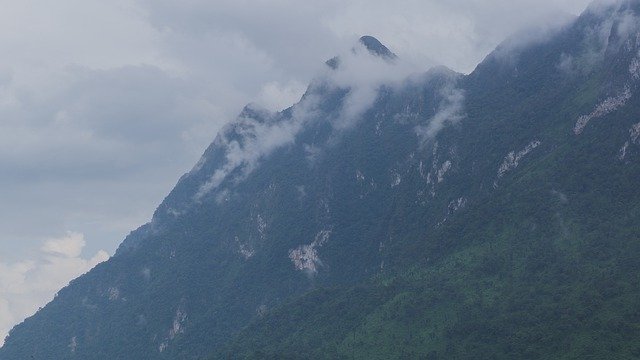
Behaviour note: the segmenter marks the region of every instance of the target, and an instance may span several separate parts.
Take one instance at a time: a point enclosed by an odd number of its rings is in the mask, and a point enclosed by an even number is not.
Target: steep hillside
[[[463,359],[529,358],[533,359],[640,358],[640,289],[639,236],[640,194],[637,190],[640,105],[637,99],[638,41],[637,3],[633,2],[595,13],[590,12],[549,38],[519,49],[508,41],[458,85],[466,91],[465,118],[456,126],[446,128],[438,136],[438,150],[455,148],[455,159],[445,183],[449,189],[459,185],[460,201],[453,199],[446,217],[417,241],[411,241],[407,252],[422,258],[381,272],[363,284],[318,289],[275,309],[258,318],[215,358],[234,357],[260,358]],[[633,21],[631,28],[621,28],[625,21]]]
[[[572,23],[554,32],[507,40],[467,77],[439,67],[418,75],[408,72],[395,54],[371,37],[364,37],[351,53],[330,60],[326,70],[311,85],[299,103],[278,114],[250,106],[218,136],[192,171],[183,176],[155,213],[152,221],[127,237],[114,257],[71,283],[49,305],[13,329],[0,352],[0,359],[111,359],[282,358],[631,358],[640,356],[640,291],[639,192],[640,120],[640,2],[628,0],[608,7],[594,6]]]

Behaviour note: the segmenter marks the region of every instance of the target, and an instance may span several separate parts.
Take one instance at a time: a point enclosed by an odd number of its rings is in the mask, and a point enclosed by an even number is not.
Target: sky
[[[0,343],[9,329],[52,299],[56,291],[114,253],[116,248],[128,232],[150,220],[153,212],[181,176],[192,167],[223,125],[234,119],[244,105],[251,102],[276,111],[295,103],[325,61],[353,44],[360,35],[375,36],[401,58],[424,70],[436,63],[467,74],[506,37],[527,26],[547,25],[561,14],[580,14],[590,0],[335,0],[313,1],[287,0],[55,0],[0,1],[0,232]]]

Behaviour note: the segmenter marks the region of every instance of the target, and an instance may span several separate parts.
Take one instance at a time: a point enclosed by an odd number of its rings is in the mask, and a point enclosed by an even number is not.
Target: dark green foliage
[[[494,201],[486,203],[458,218],[441,236],[464,232],[479,235],[473,238],[455,237],[458,243],[450,253],[438,260],[386,275],[380,275],[365,285],[368,290],[352,288],[332,292],[328,300],[325,292],[316,291],[257,320],[238,337],[220,358],[229,353],[239,358],[252,358],[255,348],[266,354],[297,354],[299,358],[357,358],[366,359],[417,358],[436,359],[467,358],[472,359],[557,358],[633,358],[638,356],[640,348],[640,289],[634,282],[640,275],[637,215],[640,209],[638,196],[609,202],[610,194],[590,194],[587,198],[606,214],[607,222],[577,220],[574,214],[588,212],[572,205],[573,200],[561,201],[551,189],[520,181],[511,186],[519,190],[531,184],[531,188],[515,196],[507,189]],[[344,303],[350,303],[348,321],[337,321]],[[503,229],[485,237],[481,235],[486,227]],[[312,344],[320,338],[324,347]]]

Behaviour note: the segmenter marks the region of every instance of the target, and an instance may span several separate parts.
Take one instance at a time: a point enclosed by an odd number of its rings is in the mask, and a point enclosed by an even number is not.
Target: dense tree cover
[[[275,309],[263,318],[257,319],[215,358],[335,358],[386,359],[421,358],[430,359],[595,358],[634,358],[640,356],[639,325],[640,288],[636,282],[640,273],[637,215],[640,210],[637,194],[618,195],[596,192],[560,198],[552,189],[566,182],[560,180],[552,187],[531,176],[515,182],[494,199],[468,211],[450,224],[435,239],[443,241],[450,236],[455,238],[446,252],[403,270],[379,274],[366,283],[353,287],[320,289]],[[546,173],[547,166],[540,163],[540,173]],[[609,186],[616,188],[622,184],[612,181]],[[594,205],[598,208],[597,214],[590,210]],[[585,220],[583,214],[594,216]],[[467,237],[455,234],[475,234]]]

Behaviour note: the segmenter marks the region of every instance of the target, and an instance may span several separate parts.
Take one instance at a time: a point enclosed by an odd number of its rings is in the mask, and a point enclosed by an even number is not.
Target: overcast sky
[[[0,0],[0,249],[0,341],[11,326],[51,299],[56,290],[110,255],[128,232],[149,220],[154,210],[182,174],[190,169],[223,124],[233,119],[245,104],[252,101],[276,110],[294,103],[325,60],[349,46],[362,34],[374,35],[402,58],[425,70],[435,62],[467,74],[504,38],[525,26],[543,24],[560,14],[578,14],[586,7],[589,0],[352,0],[301,1],[297,0],[58,0]]]

